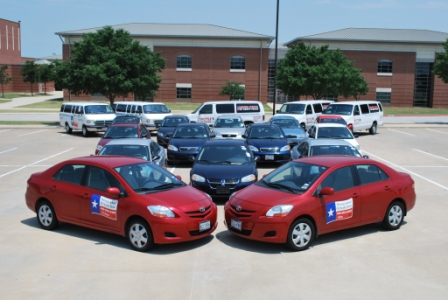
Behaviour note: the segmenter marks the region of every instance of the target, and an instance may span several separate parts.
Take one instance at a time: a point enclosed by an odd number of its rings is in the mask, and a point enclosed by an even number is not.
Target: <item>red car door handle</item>
[[[389,190],[392,189],[388,186],[385,186],[384,189],[385,190]]]
[[[359,194],[355,193],[352,195],[352,198],[355,198],[359,197]]]
[[[82,197],[86,199],[90,198],[89,197],[89,194],[85,193]]]

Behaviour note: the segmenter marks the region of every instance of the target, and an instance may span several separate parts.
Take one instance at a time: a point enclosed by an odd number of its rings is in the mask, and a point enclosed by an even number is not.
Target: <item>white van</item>
[[[291,116],[297,119],[300,124],[305,130],[314,124],[317,117],[322,114],[323,110],[325,110],[329,104],[334,102],[330,100],[305,100],[303,101],[295,101],[284,103],[279,110],[276,111],[277,114],[287,116]]]
[[[62,104],[59,115],[60,121],[60,125],[65,128],[66,133],[71,133],[73,129],[77,130],[81,130],[84,137],[88,136],[90,132],[95,132],[106,131],[108,126],[111,124],[116,115],[110,105],[105,103],[79,102],[70,102]]]
[[[142,123],[146,126],[148,130],[152,131],[157,130],[160,126],[165,116],[172,115],[171,110],[163,103],[149,102],[136,101],[132,102],[115,102],[113,107],[117,116],[130,115],[134,115],[140,117]]]
[[[377,101],[347,101],[345,102],[331,103],[324,111],[323,114],[334,115],[339,115],[344,118],[347,123],[347,125],[353,132],[365,130],[369,130],[369,134],[376,134],[378,126],[383,126],[383,109],[381,103]]]
[[[246,126],[256,123],[263,123],[265,120],[265,111],[262,103],[258,101],[252,101],[245,100],[241,101],[227,101],[205,102],[198,107],[195,111],[187,115],[191,123],[205,123],[208,125],[213,125],[218,116],[229,115],[237,115],[241,117]]]

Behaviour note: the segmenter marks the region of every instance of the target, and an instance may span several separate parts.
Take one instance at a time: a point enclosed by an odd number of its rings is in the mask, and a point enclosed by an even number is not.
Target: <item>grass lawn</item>
[[[0,105],[2,103],[6,103],[11,101],[13,100],[6,100],[0,99]]]
[[[389,115],[416,115],[429,114],[427,115],[436,114],[448,114],[448,108],[437,108],[415,107],[389,107],[383,106],[384,112],[384,114]]]
[[[40,93],[33,93],[33,95],[32,95],[29,93],[4,93],[4,97],[1,97],[2,96],[0,92],[0,100],[1,99],[10,99],[22,97],[36,97],[43,96],[47,96],[50,94]]]
[[[55,122],[35,121],[0,121],[0,125],[42,125],[55,126],[59,126],[59,122]]]
[[[56,109],[60,109],[61,106],[63,102],[63,98],[55,98],[57,99],[46,100],[44,101],[31,104],[20,106],[20,108],[38,108],[43,109],[41,108]]]

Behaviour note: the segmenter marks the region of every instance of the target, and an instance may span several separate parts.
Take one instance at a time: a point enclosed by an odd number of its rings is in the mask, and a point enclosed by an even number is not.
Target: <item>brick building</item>
[[[23,78],[20,72],[23,64],[28,60],[35,61],[35,58],[26,58],[21,56],[21,31],[20,22],[15,22],[3,19],[0,18],[0,66],[7,65],[8,67],[6,71],[12,78],[12,81],[4,86],[4,92],[7,93],[11,92],[20,93],[31,93],[31,87],[34,93],[43,91],[42,84],[35,83],[31,86],[29,82],[23,82]],[[54,90],[54,83],[47,83],[46,86],[47,92]]]
[[[245,99],[267,101],[267,80],[269,45],[274,37],[212,25],[192,24],[163,24],[133,23],[111,26],[115,29],[122,29],[128,31],[132,37],[143,45],[147,46],[154,52],[159,52],[166,60],[166,67],[161,73],[162,81],[156,96],[153,100],[157,102],[195,102],[200,103],[213,100],[228,100],[228,96],[219,94],[221,88],[229,81],[240,82],[245,88]],[[89,32],[96,32],[99,28],[59,32],[55,33],[64,40],[63,49],[63,59],[66,60],[70,56],[71,46],[82,39],[82,35]],[[64,90],[64,100],[93,100],[100,99],[101,95],[70,95]],[[134,100],[131,94],[129,100]]]
[[[340,49],[347,58],[354,61],[356,67],[361,69],[369,88],[368,94],[359,98],[363,100],[378,100],[387,105],[409,107],[413,106],[434,107],[448,107],[448,84],[443,83],[441,79],[432,74],[436,53],[445,51],[442,45],[448,38],[448,33],[424,30],[388,29],[371,29],[350,28],[297,38],[285,44],[290,47],[293,43],[302,42],[309,46],[319,46],[329,45],[329,49]],[[336,100],[349,100],[340,97]]]

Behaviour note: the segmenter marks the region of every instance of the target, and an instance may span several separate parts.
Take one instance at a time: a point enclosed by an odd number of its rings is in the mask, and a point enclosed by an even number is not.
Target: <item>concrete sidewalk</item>
[[[63,92],[61,91],[53,91],[55,92],[50,92],[43,96],[40,95],[31,97],[24,97],[16,98],[12,99],[12,101],[4,103],[0,103],[0,109],[11,109],[18,108],[21,106],[40,102],[53,99],[62,98],[63,96]]]

